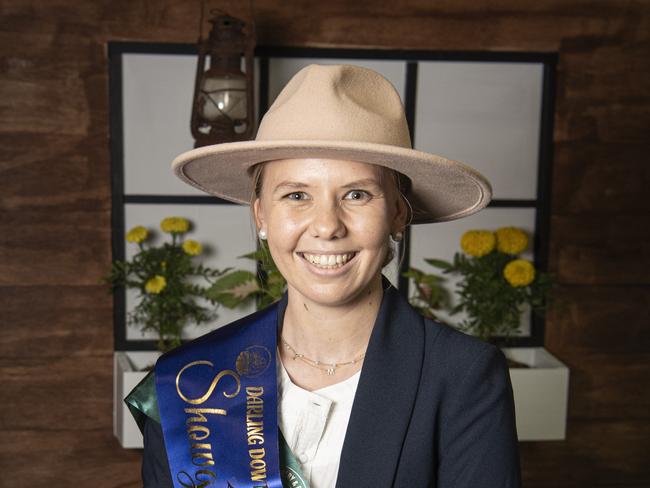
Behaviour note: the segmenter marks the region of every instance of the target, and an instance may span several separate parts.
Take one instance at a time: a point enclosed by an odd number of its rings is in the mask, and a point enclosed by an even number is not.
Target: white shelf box
[[[143,448],[143,442],[142,435],[129,410],[123,400],[128,393],[147,375],[147,371],[141,370],[154,364],[161,353],[152,351],[142,352],[129,352],[115,351],[114,356],[113,422],[114,433],[123,448]]]
[[[530,368],[509,368],[510,376],[513,388],[518,437],[520,441],[534,441],[563,440],[566,436],[566,424],[568,397],[569,375],[568,367],[542,347],[536,347],[530,348],[503,348],[504,355],[511,359],[526,364]]]

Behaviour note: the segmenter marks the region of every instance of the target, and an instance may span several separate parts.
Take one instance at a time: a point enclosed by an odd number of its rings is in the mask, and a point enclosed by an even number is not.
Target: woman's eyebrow
[[[310,185],[306,183],[297,181],[286,180],[275,186],[274,192],[277,192],[278,190],[285,189],[293,189],[308,188]]]
[[[365,178],[356,180],[341,186],[340,188],[345,189],[349,189],[361,187],[366,186],[371,186],[380,187],[380,183],[374,178]],[[274,192],[283,189],[295,189],[310,188],[312,185],[304,182],[287,180],[281,182],[275,187]]]
[[[340,187],[346,189],[352,188],[356,188],[366,186],[370,186],[381,187],[380,183],[374,178],[365,178],[356,180]]]

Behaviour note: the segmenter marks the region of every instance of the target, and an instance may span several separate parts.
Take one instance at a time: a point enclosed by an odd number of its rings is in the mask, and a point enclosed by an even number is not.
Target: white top
[[[301,466],[302,472],[312,488],[335,488],[340,461],[340,456],[354,398],[360,376],[360,372],[339,383],[311,392],[293,384],[278,355],[278,414],[279,426],[290,448]]]

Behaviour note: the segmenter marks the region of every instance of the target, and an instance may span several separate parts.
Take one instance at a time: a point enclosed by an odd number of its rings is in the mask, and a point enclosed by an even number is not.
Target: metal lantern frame
[[[198,44],[198,57],[191,120],[191,131],[196,147],[219,143],[241,141],[251,139],[254,132],[255,121],[254,80],[254,64],[255,34],[253,21],[247,23],[220,10],[213,10],[209,22],[213,25],[207,39],[203,39],[201,33]],[[219,62],[223,66],[228,66],[232,69],[235,64],[239,67],[239,73],[232,73],[245,75],[246,85],[246,111],[245,128],[242,132],[235,131],[235,124],[225,116],[216,120],[208,120],[202,117],[201,113],[202,93],[202,82],[207,73],[215,66],[215,62]],[[243,56],[245,72],[241,72],[241,60]],[[210,127],[209,131],[205,133],[200,130],[201,127]],[[206,60],[210,57],[210,67],[206,69]]]

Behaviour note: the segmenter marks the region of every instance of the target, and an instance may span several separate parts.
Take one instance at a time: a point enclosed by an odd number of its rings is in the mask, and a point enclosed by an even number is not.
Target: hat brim
[[[220,144],[198,148],[179,155],[171,164],[176,175],[189,184],[205,192],[226,200],[243,204],[250,204],[252,195],[250,169],[258,163],[281,159],[308,158],[323,158],[355,161],[379,165],[396,170],[411,179],[411,187],[407,196],[413,210],[413,224],[440,222],[458,219],[472,214],[484,208],[490,201],[492,192],[489,182],[481,174],[462,163],[431,154],[411,149],[382,144],[336,141],[283,141],[246,141]]]

